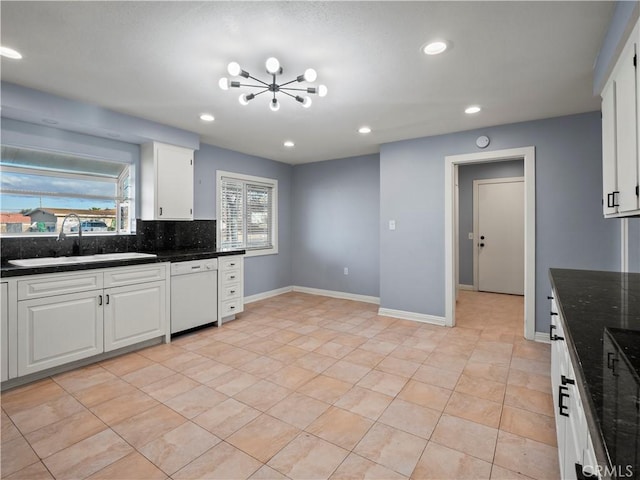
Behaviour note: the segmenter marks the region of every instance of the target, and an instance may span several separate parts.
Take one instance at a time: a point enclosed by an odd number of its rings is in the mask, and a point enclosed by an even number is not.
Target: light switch
[[[389,223],[389,230],[395,230],[396,228],[396,224],[395,220],[390,220]]]

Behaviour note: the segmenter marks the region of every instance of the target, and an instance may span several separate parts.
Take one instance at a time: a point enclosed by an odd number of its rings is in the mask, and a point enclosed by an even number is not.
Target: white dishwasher
[[[171,334],[176,333],[218,321],[217,302],[217,272],[218,264],[217,259],[200,260],[171,263]]]

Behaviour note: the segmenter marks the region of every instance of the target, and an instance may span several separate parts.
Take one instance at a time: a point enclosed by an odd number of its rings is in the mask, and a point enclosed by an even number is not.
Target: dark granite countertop
[[[550,269],[550,279],[556,293],[556,301],[564,324],[566,341],[575,371],[593,444],[600,462],[607,462],[609,467],[623,476],[628,465],[632,466],[634,476],[640,476],[640,388],[637,369],[640,364],[640,329],[640,274],[578,270]]]
[[[149,263],[170,262],[178,262],[214,258],[225,256],[246,254],[245,249],[180,249],[178,250],[167,250],[155,252],[144,252],[147,253],[156,253],[157,257],[147,257],[143,258],[98,262],[93,262],[50,266],[32,267],[21,267],[10,265],[6,259],[2,259],[2,263],[0,267],[0,278],[20,276],[85,270],[143,264]]]

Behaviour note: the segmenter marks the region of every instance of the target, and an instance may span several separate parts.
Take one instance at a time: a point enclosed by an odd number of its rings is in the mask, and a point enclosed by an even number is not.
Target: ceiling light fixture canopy
[[[311,68],[306,69],[304,73],[287,82],[281,83],[277,83],[277,76],[283,74],[283,69],[278,59],[274,57],[271,57],[266,60],[265,65],[266,71],[271,77],[271,83],[259,79],[242,69],[240,65],[236,62],[229,63],[227,70],[230,76],[250,79],[259,83],[255,84],[250,84],[242,83],[238,80],[234,80],[224,77],[219,80],[219,86],[223,91],[232,88],[246,87],[260,90],[253,93],[240,94],[239,101],[240,105],[246,105],[257,96],[268,92],[272,94],[272,98],[269,104],[269,108],[274,112],[280,110],[280,103],[277,97],[278,93],[286,95],[301,103],[304,108],[309,108],[312,103],[312,99],[308,95],[302,96],[296,92],[302,92],[313,95],[316,94],[320,97],[325,97],[329,91],[325,85],[309,86],[303,88],[288,86],[292,84],[305,82],[312,83],[317,80],[317,71]]]

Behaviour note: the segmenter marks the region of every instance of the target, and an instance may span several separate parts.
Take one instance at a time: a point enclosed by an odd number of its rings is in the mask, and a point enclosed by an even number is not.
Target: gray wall
[[[476,152],[475,139],[483,133],[491,138],[490,151],[534,145],[536,151],[536,331],[547,331],[549,321],[546,296],[550,289],[547,270],[551,267],[611,270],[619,270],[619,219],[603,219],[601,205],[602,186],[601,159],[601,124],[599,112],[507,125],[382,145],[380,154],[381,172],[380,295],[382,307],[440,316],[444,316],[444,158],[448,155]],[[392,218],[398,223],[395,231],[388,230],[387,223]]]
[[[205,144],[201,144],[200,150],[195,152],[194,161],[194,219],[216,219],[216,171],[221,170],[270,178],[278,180],[278,254],[245,258],[245,296],[269,291],[292,285],[291,267],[292,263],[291,223],[291,195],[293,166]]]
[[[473,180],[513,177],[520,177],[524,175],[524,164],[522,160],[514,160],[484,164],[464,165],[459,166],[458,173],[459,199],[459,283],[465,285],[473,285],[473,248],[474,240],[468,239],[468,233],[473,231]]]
[[[628,237],[629,259],[629,271],[632,272],[640,273],[640,218],[632,218],[628,220]]]
[[[378,154],[358,157],[300,165],[294,166],[292,203],[293,285],[379,297],[379,226],[380,172]],[[348,267],[350,274],[344,275],[344,267]]]

